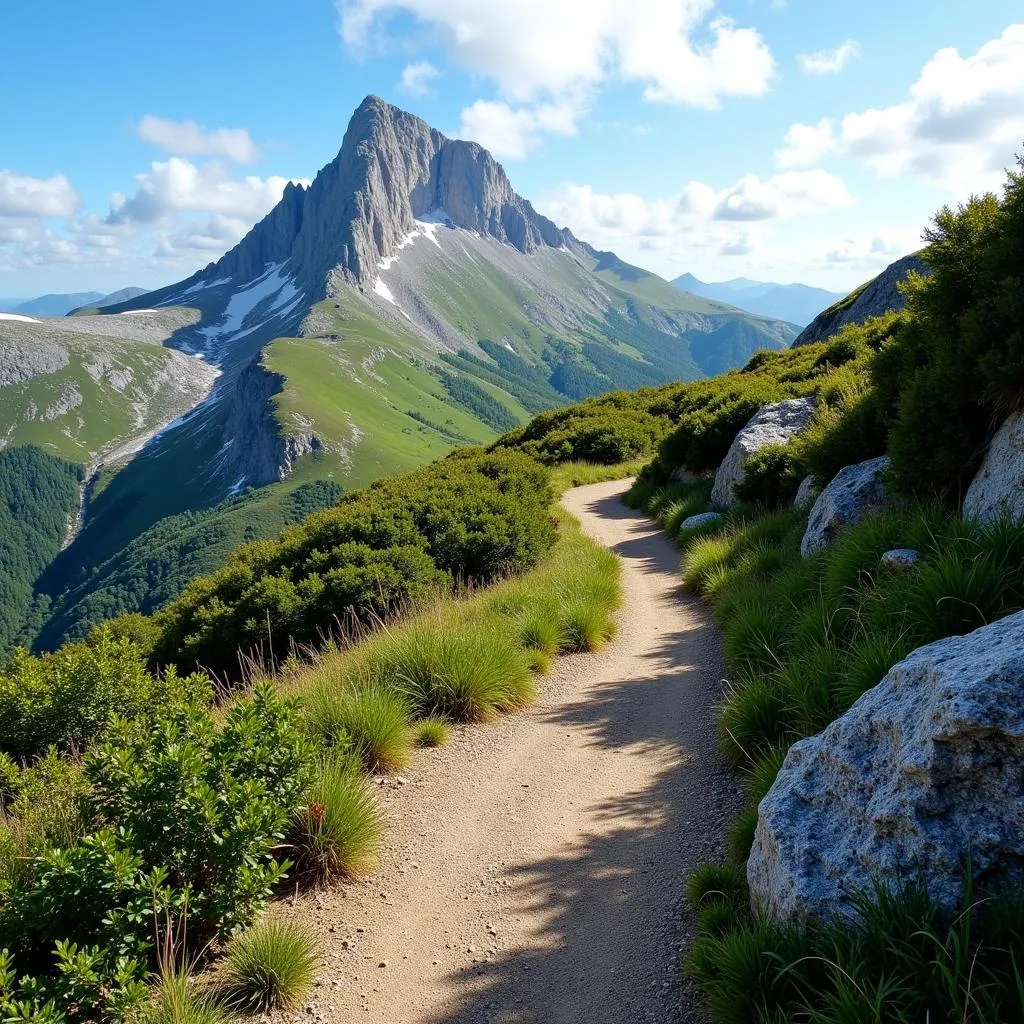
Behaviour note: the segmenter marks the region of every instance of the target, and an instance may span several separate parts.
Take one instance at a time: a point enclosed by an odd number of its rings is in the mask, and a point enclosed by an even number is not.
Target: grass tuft
[[[439,747],[447,743],[451,735],[451,724],[445,719],[437,715],[426,717],[417,723],[415,727],[417,746],[433,748]]]
[[[271,918],[266,918],[250,929],[233,937],[226,948],[225,981],[226,997],[228,1004],[247,1013],[293,1009],[311,989],[319,959],[318,946],[308,930],[297,922]]]
[[[309,794],[306,808],[297,819],[295,845],[300,868],[315,879],[324,880],[336,877],[353,877],[374,867],[384,830],[384,820],[372,795],[353,758],[333,754],[325,758],[320,767],[318,777]]]

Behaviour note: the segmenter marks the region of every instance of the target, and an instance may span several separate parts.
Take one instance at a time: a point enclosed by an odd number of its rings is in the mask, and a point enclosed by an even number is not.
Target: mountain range
[[[174,593],[154,563],[173,567],[186,549],[197,572],[217,568],[213,553],[229,543],[277,532],[297,489],[327,478],[347,490],[425,462],[462,445],[484,443],[539,411],[613,389],[700,377],[741,365],[758,349],[786,347],[799,331],[790,323],[681,290],[554,225],[514,191],[502,167],[476,143],[449,139],[418,118],[371,96],[355,110],[338,154],[307,187],[288,185],[278,205],[228,253],[184,281],[59,320],[0,313],[0,443],[31,444],[86,468],[82,509],[62,551],[36,582],[36,597],[47,607],[37,646],[80,635],[98,618],[137,608],[147,610]]]
[[[787,285],[737,278],[722,282],[710,283],[702,281],[690,273],[686,273],[670,282],[683,291],[730,304],[752,313],[777,318],[802,327],[810,323],[820,312],[843,298],[845,294],[797,283]]]
[[[30,316],[45,316],[56,317],[129,300],[145,293],[146,289],[135,287],[127,287],[111,293],[96,292],[68,293],[50,293],[30,299],[0,299],[0,311]]]

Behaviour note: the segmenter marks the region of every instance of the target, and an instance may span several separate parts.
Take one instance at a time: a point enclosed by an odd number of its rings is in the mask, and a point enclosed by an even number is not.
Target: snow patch
[[[419,237],[426,237],[440,249],[441,245],[436,236],[438,226],[452,226],[452,220],[442,208],[415,218],[414,222],[417,226],[397,244],[396,249],[401,250],[412,244]],[[377,267],[382,270],[388,270],[398,260],[397,253],[378,260]]]
[[[244,475],[231,486],[228,492],[229,496],[237,496],[242,490],[246,483],[247,477]]]
[[[286,314],[292,310],[302,297],[302,293],[284,272],[283,263],[272,265],[261,275],[231,296],[217,324],[204,328],[200,332],[206,339],[208,347],[212,343],[239,339],[248,335],[266,324],[272,319]],[[273,300],[259,322],[243,329],[244,323],[255,308],[272,296]]]
[[[4,320],[31,323],[42,323],[42,321],[29,316],[10,313],[6,313],[0,312],[0,320]]]
[[[150,308],[151,309],[144,309],[121,311],[118,315],[126,315],[147,314],[160,312],[159,310]]]
[[[377,276],[374,285],[374,292],[391,304],[397,307],[397,303],[392,293],[381,277]]]

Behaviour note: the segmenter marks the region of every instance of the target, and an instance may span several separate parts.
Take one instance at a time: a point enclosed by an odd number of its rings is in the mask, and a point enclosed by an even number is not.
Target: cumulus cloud
[[[400,86],[405,92],[415,95],[427,95],[430,91],[430,82],[440,76],[441,72],[428,61],[422,60],[409,64],[403,68],[400,78]]]
[[[241,240],[252,226],[248,221],[217,214],[203,222],[186,222],[175,231],[157,233],[156,238],[156,249],[153,256],[163,259],[175,259],[199,253],[219,255]]]
[[[0,216],[40,218],[53,217],[70,217],[79,204],[79,198],[67,177],[62,174],[56,174],[46,179],[41,179],[19,174],[5,169],[0,169]]]
[[[840,72],[850,61],[859,56],[860,51],[859,44],[854,40],[848,39],[833,49],[825,50],[820,50],[810,54],[801,54],[796,57],[802,71],[807,74],[813,75],[834,74]]]
[[[638,83],[649,101],[715,109],[726,96],[759,96],[766,91],[776,68],[770,50],[756,29],[740,26],[730,18],[713,16],[714,0],[566,0],[505,0],[493,3],[476,0],[337,0],[342,38],[349,47],[362,48],[388,43],[396,15],[411,15],[433,38],[441,41],[455,66],[496,84],[503,103],[463,112],[463,125],[487,119],[484,130],[502,131],[510,141],[509,152],[525,153],[541,135],[553,131],[565,134],[565,114],[575,123],[587,108],[579,99],[612,82]]]
[[[764,180],[749,174],[730,187],[718,189],[699,181],[690,181],[674,196],[648,201],[633,193],[605,194],[596,192],[588,185],[568,183],[536,202],[537,208],[557,223],[568,225],[576,235],[601,248],[646,253],[659,265],[689,261],[695,249],[726,256],[749,255],[761,246],[764,238],[763,227],[773,221],[788,220],[850,205],[853,201],[841,179],[822,171],[783,173]]]
[[[837,123],[827,119],[815,125],[796,124],[790,128],[776,157],[782,167],[807,166],[830,154],[846,155],[862,161],[883,177],[913,174],[942,185],[956,193],[998,187],[1024,135],[1024,23],[1008,27],[999,38],[986,43],[974,54],[963,58],[954,48],[940,50],[929,60],[903,102],[888,107],[847,114]]]
[[[460,137],[476,141],[500,158],[521,159],[539,144],[544,133],[571,136],[576,134],[580,107],[577,101],[567,100],[559,103],[515,108],[502,101],[479,100],[462,111],[459,133]]]
[[[216,162],[197,165],[177,156],[163,162],[153,162],[150,170],[136,175],[137,189],[130,198],[116,193],[111,199],[108,223],[158,224],[172,214],[186,212],[212,214],[247,221],[251,224],[266,213],[278,202],[289,179],[273,176],[263,179],[253,176],[237,179],[233,178],[224,166]]]
[[[237,163],[253,163],[260,159],[261,153],[246,129],[239,128],[235,129],[221,128],[209,130],[190,120],[175,121],[148,114],[142,118],[137,127],[137,133],[140,138],[172,154],[180,156],[220,156]]]

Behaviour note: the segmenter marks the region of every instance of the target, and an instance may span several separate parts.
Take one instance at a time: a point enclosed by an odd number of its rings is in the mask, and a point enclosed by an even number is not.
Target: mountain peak
[[[488,235],[527,254],[542,246],[581,248],[573,236],[536,212],[530,203],[515,193],[503,168],[484,148],[473,142],[450,139],[416,116],[373,95],[366,97],[352,115],[337,157],[321,170],[309,188],[289,184],[279,204],[235,248],[197,277],[211,281],[225,277],[250,280],[263,273],[267,265],[290,261],[290,272],[309,293],[324,290],[328,275],[335,269],[351,282],[362,286],[374,279],[380,262],[393,254],[415,229],[415,221],[430,216],[456,227]]]

